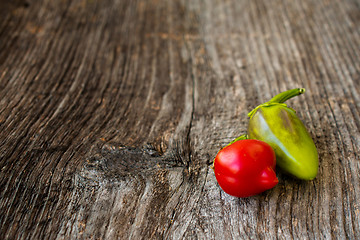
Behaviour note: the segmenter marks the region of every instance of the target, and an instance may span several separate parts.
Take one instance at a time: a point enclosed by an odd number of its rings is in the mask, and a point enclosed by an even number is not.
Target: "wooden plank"
[[[302,1],[214,1],[160,1],[77,0],[73,1],[20,1],[10,2],[1,0],[0,16],[0,239],[274,239],[322,239],[327,238],[360,239],[360,186],[359,182],[360,122],[359,1],[310,0]],[[306,94],[289,101],[311,133],[319,152],[320,166],[318,178],[308,182],[293,179],[278,169],[279,184],[275,188],[257,196],[241,199],[228,196],[217,185],[211,164],[218,150],[236,137],[246,132],[249,111],[279,92],[296,87],[306,87]]]

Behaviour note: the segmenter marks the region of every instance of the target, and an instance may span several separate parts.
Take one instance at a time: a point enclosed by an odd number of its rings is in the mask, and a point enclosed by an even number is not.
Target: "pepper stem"
[[[266,103],[283,103],[289,99],[302,94],[305,92],[305,88],[297,88],[295,89],[289,90],[281,93],[275,96],[269,101]]]
[[[264,107],[276,105],[280,104],[286,106],[286,104],[284,104],[284,102],[296,96],[303,94],[305,91],[305,89],[303,88],[295,88],[297,89],[292,89],[281,93],[275,96],[269,101],[260,105],[255,108],[250,112],[249,111],[248,115],[251,119],[252,117],[256,112],[259,108]]]
[[[227,145],[228,146],[240,140],[244,140],[249,138],[248,137],[247,134],[243,134],[245,135],[242,135],[236,138]]]

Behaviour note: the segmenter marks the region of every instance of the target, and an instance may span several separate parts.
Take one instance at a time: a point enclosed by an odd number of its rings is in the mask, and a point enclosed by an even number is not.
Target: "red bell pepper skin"
[[[258,140],[247,139],[245,140],[238,140],[221,149],[218,153],[214,161],[214,170],[216,178],[221,188],[230,195],[238,197],[247,197],[256,195],[274,187],[278,182],[275,172],[276,160],[274,151],[269,144]]]

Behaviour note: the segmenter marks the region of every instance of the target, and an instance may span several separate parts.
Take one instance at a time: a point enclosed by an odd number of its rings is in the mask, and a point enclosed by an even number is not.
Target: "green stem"
[[[281,93],[272,98],[271,100],[266,103],[283,103],[289,99],[302,94],[306,91],[305,90],[304,88],[297,88],[295,89],[289,90]]]
[[[247,134],[243,134],[245,135],[242,135],[236,138],[227,145],[228,146],[240,140],[248,139],[248,138]]]
[[[303,88],[298,88],[290,90],[281,93],[272,98],[271,100],[258,106],[248,113],[248,115],[251,119],[258,109],[262,107],[266,107],[280,104],[286,106],[286,104],[284,104],[284,102],[296,96],[303,94],[305,91],[305,89]]]

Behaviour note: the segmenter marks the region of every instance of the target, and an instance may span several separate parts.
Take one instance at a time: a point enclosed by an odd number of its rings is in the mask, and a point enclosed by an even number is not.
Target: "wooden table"
[[[360,233],[360,47],[360,2],[356,0],[254,1],[142,0],[44,0],[40,1],[22,0],[12,1],[0,0],[0,239],[293,239],[360,239]],[[246,132],[249,111],[278,93],[296,87],[306,87],[306,94],[288,101],[289,106],[295,109],[312,136],[319,152],[320,165],[318,177],[312,181],[299,181],[277,169],[279,183],[276,187],[257,196],[241,199],[229,196],[221,190],[216,181],[211,165],[218,150],[236,137]]]

